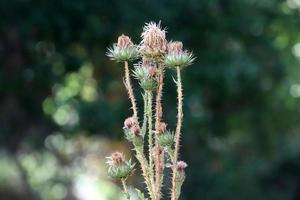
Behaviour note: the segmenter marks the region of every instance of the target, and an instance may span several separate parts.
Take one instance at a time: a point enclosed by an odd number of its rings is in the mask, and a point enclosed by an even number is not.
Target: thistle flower
[[[112,59],[110,60],[115,60],[118,62],[131,61],[137,59],[139,55],[138,49],[136,45],[134,45],[129,37],[122,34],[122,35],[118,37],[118,42],[114,44],[112,48],[108,48],[108,51],[106,55]]]
[[[134,169],[135,164],[132,164],[131,160],[127,161],[125,161],[125,157],[124,157],[123,153],[115,152],[109,157],[107,157],[107,163],[109,167],[108,170],[108,174],[111,178],[120,179],[126,178],[131,175]]]
[[[143,33],[141,34],[142,40],[141,44],[140,45],[140,50],[143,56],[153,58],[157,58],[163,56],[166,52],[167,48],[166,31],[160,27],[160,23],[158,24],[157,24],[153,22],[149,22],[151,23],[146,23],[146,24],[143,29]]]
[[[183,47],[183,46],[182,42],[178,41],[172,41],[168,43],[168,52],[166,56],[165,57],[165,65],[170,68],[173,68],[180,67],[180,68],[191,65],[195,59],[193,56],[193,54],[185,50],[184,52]]]

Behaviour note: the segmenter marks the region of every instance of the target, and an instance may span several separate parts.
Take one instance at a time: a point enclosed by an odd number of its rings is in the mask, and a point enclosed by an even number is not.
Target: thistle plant
[[[193,63],[194,59],[193,54],[183,49],[183,42],[175,41],[167,42],[165,29],[162,29],[160,24],[151,22],[145,24],[141,36],[142,40],[139,45],[135,45],[128,36],[122,35],[118,38],[118,42],[108,49],[107,56],[118,62],[124,63],[124,83],[131,103],[132,115],[125,119],[123,129],[125,137],[133,146],[133,151],[141,169],[147,191],[146,195],[136,188],[136,192],[139,200],[147,200],[145,199],[158,200],[168,197],[169,193],[163,196],[162,189],[167,166],[171,166],[171,181],[170,196],[171,200],[175,200],[179,199],[182,185],[185,179],[185,169],[188,165],[183,161],[179,161],[179,156],[181,133],[181,129],[183,121],[183,93],[181,75],[181,70]],[[176,71],[176,77],[175,84],[177,92],[177,122],[175,131],[169,130],[166,123],[163,119],[163,109],[162,102],[164,79],[166,68],[173,69]],[[130,160],[126,161],[123,154],[116,152],[111,155],[108,159],[108,175],[114,179],[120,180],[122,184],[125,196],[129,200],[133,194],[128,191],[127,186],[127,178],[132,174],[135,165]],[[132,79],[133,76],[139,84],[142,90],[143,104],[143,114],[140,121],[134,90],[131,83]],[[132,68],[129,70],[129,62],[136,61],[136,64],[132,64]]]

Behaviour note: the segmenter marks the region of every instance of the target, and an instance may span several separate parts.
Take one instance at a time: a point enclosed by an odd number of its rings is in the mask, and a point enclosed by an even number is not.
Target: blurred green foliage
[[[144,22],[163,20],[161,24],[170,30],[169,39],[182,40],[186,47],[192,50],[198,59],[194,65],[184,70],[185,116],[182,158],[189,163],[188,173],[183,195],[184,199],[230,200],[241,199],[246,200],[250,199],[295,200],[300,198],[300,146],[299,130],[300,94],[300,71],[299,67],[300,47],[300,23],[299,12],[300,4],[298,0],[159,0],[136,0],[120,1],[98,0],[55,0],[51,1],[16,0],[0,2],[0,137],[1,151],[6,152],[13,157],[18,157],[24,149],[32,151],[44,151],[44,139],[55,131],[60,131],[69,137],[80,135],[99,135],[115,140],[122,139],[122,121],[130,114],[129,105],[122,82],[123,68],[105,57],[106,47],[112,44],[121,33],[129,34],[135,42],[139,41],[139,35]],[[176,93],[172,79],[172,72],[168,71],[164,95],[165,119],[173,129],[176,117]],[[0,162],[0,172],[9,168],[5,156]],[[46,153],[41,155],[46,164],[54,158]],[[29,181],[34,190],[42,190]],[[25,160],[21,165],[28,171],[28,167]],[[1,176],[1,185],[7,178]]]

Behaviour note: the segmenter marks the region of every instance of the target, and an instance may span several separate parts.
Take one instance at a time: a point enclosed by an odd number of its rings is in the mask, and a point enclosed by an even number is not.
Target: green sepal
[[[180,68],[188,66],[192,64],[195,59],[193,56],[193,54],[188,52],[183,52],[180,54],[167,54],[164,61],[166,66],[170,68],[173,68],[180,67]]]
[[[132,165],[131,160],[127,161],[126,160],[123,164],[116,166],[110,166],[108,170],[108,173],[109,177],[116,179],[119,179],[126,178],[131,175],[134,170],[135,163],[134,165],[133,163]]]
[[[164,147],[168,147],[172,146],[172,145],[174,141],[174,134],[172,132],[168,131],[162,134],[159,134],[157,137],[158,144],[159,144]]]
[[[139,53],[138,48],[134,45],[123,48],[118,47],[115,43],[112,48],[108,48],[108,51],[106,55],[112,60],[114,60],[118,62],[131,61],[135,60],[139,57]]]

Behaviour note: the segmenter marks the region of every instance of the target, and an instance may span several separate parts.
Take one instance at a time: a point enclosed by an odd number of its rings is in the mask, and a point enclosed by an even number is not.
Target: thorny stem
[[[179,150],[180,137],[182,124],[183,111],[182,108],[182,90],[181,75],[180,68],[178,67],[176,68],[177,74],[177,80],[176,84],[177,86],[178,104],[177,123],[175,134],[175,147],[173,159],[173,164],[172,185],[172,189],[171,200],[177,200],[176,189],[176,180],[177,168],[176,170],[177,165]]]
[[[163,86],[164,72],[164,67],[162,63],[159,64],[158,83],[158,87],[156,96],[155,121],[155,127],[156,133],[158,132],[158,128],[159,124],[161,121],[163,111],[162,110],[162,106],[161,102]],[[161,197],[161,190],[162,182],[164,154],[162,153],[161,155],[159,152],[161,148],[156,139],[155,146],[156,146],[155,161],[155,169],[156,175],[155,173],[156,187],[156,191],[157,199],[160,199]]]
[[[127,189],[126,180],[125,179],[121,179],[122,184],[124,192],[125,195],[127,200],[130,200],[130,194],[129,194]]]
[[[133,115],[136,119],[137,121],[138,119],[138,114],[136,102],[132,87],[130,79],[130,74],[129,70],[128,63],[129,62],[125,61],[125,83],[124,83],[126,88],[128,92],[129,97],[132,105]]]
[[[149,152],[149,169],[151,177],[152,182],[153,182],[152,186],[154,187],[154,181],[153,164],[153,134],[152,113],[152,101],[153,97],[152,92],[148,92],[148,107],[147,105],[148,113],[148,132],[149,130],[148,138],[148,142],[149,148],[148,146]]]
[[[174,156],[174,150],[170,147],[169,146],[165,148],[166,151],[169,157],[171,162],[174,163],[173,154]]]
[[[145,137],[147,130],[147,116],[148,112],[147,114],[148,106],[148,94],[146,91],[143,96],[144,104],[144,113],[143,120],[142,131],[143,137]]]
[[[147,187],[149,194],[152,200],[153,198],[154,200],[154,192],[152,187],[152,183],[148,165],[147,160],[144,155],[143,148],[144,147],[137,147],[136,145],[135,149],[136,153],[136,157],[140,163],[141,168],[142,170],[143,176],[145,180],[145,183]]]

